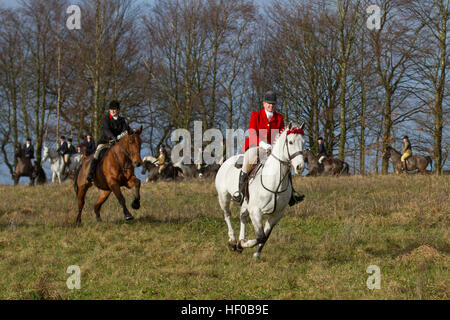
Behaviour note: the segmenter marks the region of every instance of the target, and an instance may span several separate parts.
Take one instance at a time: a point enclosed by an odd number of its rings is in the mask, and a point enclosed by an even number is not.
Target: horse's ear
[[[140,135],[142,132],[143,128],[142,124],[140,127],[136,132],[136,134]]]
[[[303,130],[305,125],[305,122],[302,122],[299,128]]]
[[[292,122],[289,122],[288,126],[288,130],[290,130],[294,127],[293,126]]]

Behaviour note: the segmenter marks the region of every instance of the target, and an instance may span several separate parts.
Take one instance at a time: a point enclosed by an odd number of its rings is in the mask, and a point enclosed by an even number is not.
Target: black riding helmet
[[[110,102],[109,105],[109,109],[112,110],[120,110],[120,102],[116,101],[118,100],[114,100]]]

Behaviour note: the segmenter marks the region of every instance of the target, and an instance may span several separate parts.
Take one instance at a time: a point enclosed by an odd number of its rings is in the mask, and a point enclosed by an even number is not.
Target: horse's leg
[[[134,176],[133,175],[129,181],[128,179],[127,186],[129,188],[130,188],[134,187],[135,195],[134,199],[131,205],[133,209],[138,210],[140,207],[140,188],[141,182],[139,179]]]
[[[77,196],[78,200],[78,214],[75,221],[76,225],[80,225],[81,223],[81,216],[82,212],[85,202],[86,193],[90,186],[89,184],[84,184],[79,187]]]
[[[126,206],[126,202],[120,190],[120,186],[118,183],[114,183],[109,186],[116,197],[123,209],[124,216],[126,220],[130,220],[134,219],[134,218],[128,210]]]
[[[249,211],[250,218],[252,222],[255,231],[256,239],[245,241],[241,244],[243,248],[251,248],[257,245],[257,244],[264,243],[266,240],[266,236],[264,232],[263,224],[263,220],[261,210],[258,208],[251,208]],[[256,258],[258,257],[254,255],[255,259]]]
[[[262,243],[259,244],[257,250],[254,254],[254,258],[258,258],[260,255],[262,250],[272,231],[274,227],[284,215],[284,211],[280,211],[277,215],[273,216],[270,216],[267,221],[264,228],[264,233],[266,237],[266,241]]]
[[[229,238],[228,243],[228,248],[233,251],[235,251],[237,246],[236,241],[235,233],[231,222],[230,198],[230,196],[226,193],[219,193],[218,197],[219,201],[219,204],[222,210],[225,222],[226,222],[228,229],[228,234]]]
[[[97,221],[100,222],[102,221],[100,215],[100,211],[103,204],[108,198],[111,193],[111,191],[109,190],[102,190],[100,193],[100,194],[99,198],[94,206],[94,211],[96,215]]]
[[[242,209],[241,207],[240,218],[240,230],[239,241],[237,245],[236,249],[239,253],[243,251],[242,243],[245,241],[246,233],[246,224],[248,220],[249,216],[248,210],[246,208]]]

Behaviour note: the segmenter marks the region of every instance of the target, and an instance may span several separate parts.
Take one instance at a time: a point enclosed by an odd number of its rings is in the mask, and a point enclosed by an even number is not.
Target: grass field
[[[142,207],[139,211],[130,210],[137,219],[126,224],[116,199],[111,196],[102,209],[103,223],[96,223],[93,206],[99,192],[92,188],[88,194],[82,227],[74,227],[76,203],[72,185],[68,183],[61,186],[27,187],[0,186],[0,299],[450,299],[450,176],[439,177],[414,175],[400,176],[381,176],[326,178],[296,178],[296,189],[306,194],[306,200],[301,204],[286,210],[286,215],[274,229],[259,261],[252,261],[253,248],[239,254],[228,251],[226,244],[228,239],[226,226],[219,208],[213,181],[197,181],[174,183],[144,184],[142,188]],[[381,268],[381,290],[368,290],[366,283],[369,274],[365,271],[370,264]],[[81,290],[69,290],[65,282],[70,275],[66,271],[71,264],[81,267]],[[233,223],[238,233],[238,208],[233,207]],[[128,189],[125,193],[129,205],[133,195]],[[248,225],[248,239],[253,237],[253,227]]]

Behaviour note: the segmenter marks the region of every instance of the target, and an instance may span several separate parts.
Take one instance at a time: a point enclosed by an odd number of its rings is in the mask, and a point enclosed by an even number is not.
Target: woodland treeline
[[[14,166],[14,145],[23,143],[28,136],[32,138],[39,162],[44,141],[55,143],[62,133],[78,142],[90,131],[97,140],[101,134],[101,121],[109,101],[115,98],[121,102],[122,111],[133,127],[144,125],[144,145],[153,154],[161,143],[171,146],[170,133],[177,128],[193,129],[193,121],[202,121],[204,130],[211,128],[247,128],[251,111],[261,110],[264,91],[276,90],[279,97],[278,111],[285,116],[286,121],[305,122],[307,143],[312,150],[317,150],[317,138],[323,135],[329,153],[350,163],[354,173],[388,172],[388,161],[380,155],[389,144],[399,148],[402,135],[409,135],[416,153],[430,154],[434,161],[433,168],[437,174],[441,173],[449,153],[449,108],[448,0],[274,0],[263,4],[250,0],[81,0],[76,3],[81,9],[81,30],[69,30],[65,24],[70,15],[66,11],[72,3],[65,0],[19,0],[17,6],[7,7],[0,2],[0,158],[12,173]],[[380,29],[369,30],[367,22],[372,13],[366,11],[371,4],[380,7]]]

